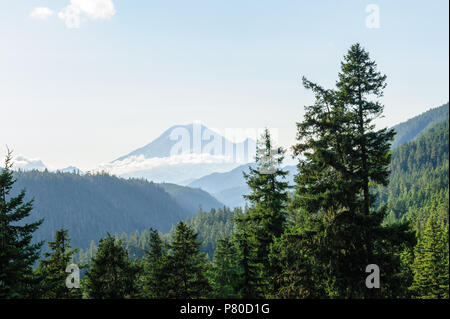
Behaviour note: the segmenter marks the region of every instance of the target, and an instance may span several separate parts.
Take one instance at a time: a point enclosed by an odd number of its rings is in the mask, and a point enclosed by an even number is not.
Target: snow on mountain
[[[239,142],[231,141],[220,134],[198,123],[184,125],[176,125],[163,132],[159,137],[150,143],[123,156],[111,162],[99,165],[94,171],[103,171],[123,177],[140,177],[157,182],[182,183],[188,180],[196,179],[214,172],[225,172],[245,163],[253,162],[256,150],[256,142],[249,138]]]
[[[23,156],[17,156],[13,158],[13,169],[15,170],[19,170],[19,169],[24,171],[37,170],[43,171],[43,170],[47,169],[46,165],[39,159],[30,159],[26,158]]]
[[[84,173],[83,171],[74,166],[68,166],[68,167],[56,170],[59,172],[64,173],[73,173],[83,175]]]

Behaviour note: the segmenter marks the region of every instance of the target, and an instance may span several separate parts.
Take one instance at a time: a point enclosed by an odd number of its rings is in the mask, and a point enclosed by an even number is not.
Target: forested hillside
[[[391,173],[388,187],[382,188],[380,200],[388,204],[389,213],[388,220],[392,221],[400,219],[410,219],[416,227],[420,230],[431,211],[438,211],[441,219],[448,223],[449,201],[449,122],[448,117],[430,127],[419,137],[411,142],[405,143],[393,150],[391,165]]]
[[[33,212],[27,220],[45,219],[44,223],[36,232],[34,240],[38,241],[43,240],[47,241],[52,238],[56,229],[64,228],[69,229],[72,240],[74,246],[88,248],[91,240],[96,241],[107,234],[105,232],[116,233],[142,231],[151,227],[155,228],[163,232],[168,232],[175,223],[197,213],[199,206],[209,208],[223,206],[218,201],[204,191],[191,189],[186,187],[167,185],[160,185],[140,179],[122,179],[105,174],[87,175],[81,175],[70,173],[56,173],[31,171],[14,173],[17,179],[15,193],[22,189],[27,189],[26,199],[35,199]]]
[[[197,215],[200,209],[208,211],[214,208],[218,208],[224,205],[214,197],[207,192],[203,190],[189,187],[181,186],[176,184],[166,183],[157,184],[164,189],[180,206],[189,211],[192,216]]]
[[[243,173],[248,173],[249,169],[256,167],[256,163],[251,163],[242,165],[228,172],[222,173],[215,173],[204,176],[203,177],[193,181],[187,186],[202,189],[211,194],[221,202],[230,207],[244,207],[245,205],[244,195],[248,194],[250,190],[244,179]],[[297,166],[285,166],[284,169],[288,171],[288,175],[286,177],[286,181],[292,186],[295,174],[297,174]]]
[[[209,259],[212,259],[219,239],[232,235],[234,227],[234,219],[243,212],[241,208],[236,208],[232,210],[226,207],[215,209],[213,208],[209,211],[200,210],[197,216],[187,217],[186,224],[192,228],[198,235],[198,239],[201,244],[200,251],[208,256]],[[149,231],[146,229],[140,232],[136,231],[128,234],[124,232],[113,234],[116,238],[122,240],[124,248],[128,249],[131,258],[141,258],[145,255],[145,251],[149,249]],[[75,261],[82,264],[89,263],[91,259],[95,254],[98,249],[97,244],[92,240],[90,246],[80,250],[75,257]],[[174,236],[176,228],[175,224],[169,232],[160,234],[165,242],[169,242]]]
[[[422,133],[429,127],[436,123],[444,120],[449,117],[449,102],[441,106],[433,108],[419,115],[414,117],[407,121],[399,124],[393,127],[393,128],[397,133],[393,142],[392,143],[392,147],[395,148],[403,143],[411,141],[417,137]]]
[[[234,229],[234,218],[244,213],[241,208],[230,209],[226,207],[216,209],[211,209],[209,212],[205,211],[200,211],[198,215],[187,219],[186,224],[191,227],[194,231],[198,233],[198,239],[202,244],[201,251],[207,254],[209,258],[212,258],[216,249],[217,243],[220,238],[223,238],[231,235]],[[171,231],[171,237],[175,232],[175,225]]]

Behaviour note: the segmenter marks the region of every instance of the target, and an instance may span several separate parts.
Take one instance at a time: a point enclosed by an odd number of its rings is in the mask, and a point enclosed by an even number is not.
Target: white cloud
[[[233,163],[233,160],[229,157],[222,155],[212,155],[208,153],[198,154],[188,153],[190,154],[182,154],[161,158],[156,157],[154,158],[147,158],[143,155],[135,156],[130,156],[120,161],[116,161],[99,165],[93,172],[105,171],[112,174],[120,175],[133,172],[152,169],[160,167],[181,165],[186,164],[214,164]]]
[[[58,13],[58,17],[63,20],[68,28],[80,28],[81,23],[89,19],[92,20],[100,20],[109,19],[116,13],[114,5],[112,0],[70,0],[70,4]]]
[[[33,9],[29,16],[34,19],[44,20],[53,15],[53,11],[50,9],[46,7],[37,7]]]

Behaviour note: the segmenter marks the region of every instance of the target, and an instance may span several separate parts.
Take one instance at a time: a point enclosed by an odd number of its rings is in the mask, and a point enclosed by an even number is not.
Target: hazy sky
[[[335,84],[340,60],[352,43],[360,42],[377,62],[380,70],[388,75],[384,100],[386,117],[381,124],[390,126],[448,101],[449,71],[449,9],[447,0],[419,1],[393,1],[201,0],[0,0],[0,154],[4,154],[5,143],[19,155],[40,159],[53,168],[75,165],[84,170],[114,159],[148,143],[172,125],[189,123],[196,120],[212,128],[258,128],[266,126],[278,128],[282,145],[292,145],[295,135],[295,122],[302,118],[303,106],[312,102],[312,95],[301,87],[301,75],[327,86]],[[373,3],[379,7],[379,28],[368,28],[366,7]]]

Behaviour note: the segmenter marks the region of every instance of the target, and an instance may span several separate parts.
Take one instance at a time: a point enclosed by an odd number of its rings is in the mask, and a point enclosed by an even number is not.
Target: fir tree
[[[167,257],[167,261],[165,264],[165,270],[168,276],[167,283],[167,298],[179,298],[183,299],[192,298],[202,298],[206,297],[210,289],[209,283],[206,277],[208,262],[205,255],[199,251],[201,245],[197,240],[197,234],[188,226],[184,222],[179,222],[176,228],[176,232],[172,241],[168,246],[170,251]]]
[[[23,190],[15,197],[10,195],[14,182],[13,174],[11,170],[12,164],[12,153],[8,150],[4,167],[0,173],[0,298],[25,298],[32,297],[35,292],[35,288],[39,283],[39,277],[36,277],[32,267],[39,257],[41,248],[43,243],[32,244],[32,235],[42,223],[43,220],[27,224],[20,224],[22,220],[30,215],[33,207],[33,201],[24,202],[25,196],[25,191]]]
[[[214,255],[211,271],[211,278],[213,289],[213,298],[236,298],[240,297],[239,289],[239,285],[242,274],[241,268],[239,262],[238,250],[234,241],[229,237],[224,237],[226,238],[218,239],[217,248]]]
[[[236,219],[237,229],[233,239],[236,243],[236,247],[238,248],[238,253],[239,267],[241,268],[242,276],[238,286],[238,290],[243,299],[251,299],[261,297],[261,272],[262,264],[257,263],[255,242],[248,237],[246,229],[250,226],[248,222],[242,223],[240,219]]]
[[[142,295],[146,298],[159,299],[167,297],[167,289],[166,284],[168,277],[165,267],[167,260],[167,254],[164,248],[164,244],[159,234],[155,229],[151,228],[148,241],[149,247],[144,258],[143,275],[143,285],[142,289],[143,291]]]
[[[286,299],[294,299],[298,298],[303,299],[320,298],[327,297],[325,283],[327,279],[327,271],[323,264],[316,262],[320,253],[319,245],[320,239],[318,232],[304,229],[299,230],[294,227],[284,233],[281,238],[276,239],[273,245],[269,256],[271,264],[280,264],[280,269],[274,278],[274,297]]]
[[[406,246],[413,244],[414,240],[407,224],[382,225],[385,213],[385,207],[374,210],[375,197],[370,191],[370,186],[387,185],[389,172],[388,167],[390,159],[390,144],[395,132],[384,129],[375,132],[373,121],[382,115],[383,106],[372,98],[382,97],[382,91],[385,86],[385,76],[376,71],[376,64],[369,59],[368,53],[357,44],[351,47],[342,64],[336,90],[325,89],[303,78],[303,83],[306,88],[312,90],[316,97],[315,105],[307,106],[303,122],[297,124],[297,136],[298,144],[294,146],[295,155],[299,156],[298,174],[295,179],[296,183],[295,197],[291,206],[292,211],[303,214],[303,225],[292,230],[293,235],[284,239],[297,240],[306,244],[314,242],[314,246],[305,253],[298,256],[299,260],[292,259],[284,270],[289,270],[298,265],[306,265],[315,272],[314,277],[321,281],[320,289],[307,292],[313,297],[367,298],[399,296],[402,285],[397,274],[401,271],[400,255]],[[377,264],[383,271],[381,275],[382,289],[368,289],[365,285],[365,267],[370,264]],[[288,249],[297,245],[292,243],[279,249]],[[282,283],[287,278],[279,277],[278,282]],[[287,251],[280,255],[292,256]]]
[[[67,265],[71,264],[73,256],[78,252],[78,249],[71,250],[70,237],[69,239],[68,230],[62,229],[56,231],[55,237],[54,241],[47,242],[52,252],[43,253],[46,259],[40,260],[37,270],[37,273],[43,276],[41,298],[56,299],[81,298],[81,294],[80,289],[68,289],[66,286],[66,279],[68,275],[66,272]],[[84,266],[79,266],[80,270]]]
[[[401,252],[407,247],[414,243],[414,239],[407,223],[381,226],[386,214],[385,205],[374,210],[376,195],[370,190],[378,185],[387,186],[389,181],[389,166],[391,159],[390,145],[394,138],[396,131],[386,129],[376,130],[374,121],[382,116],[384,107],[379,100],[383,95],[383,91],[386,86],[386,76],[377,71],[377,64],[369,58],[369,53],[358,44],[351,46],[342,63],[337,84],[337,105],[344,108],[343,124],[344,130],[342,147],[346,155],[345,160],[340,163],[346,167],[342,170],[351,181],[355,202],[350,202],[349,212],[354,211],[351,218],[358,227],[352,227],[360,230],[357,242],[360,249],[354,250],[364,264],[376,264],[383,269],[383,275],[384,287],[381,291],[364,289],[359,296],[370,297],[383,296],[388,297],[398,296],[403,285],[396,274],[401,270]]]
[[[341,64],[341,69],[337,86],[337,93],[340,104],[344,106],[346,111],[346,124],[349,142],[346,148],[350,155],[348,165],[353,171],[353,176],[356,183],[357,190],[361,192],[362,210],[363,214],[369,215],[373,202],[373,197],[369,193],[370,183],[374,185],[380,184],[386,186],[388,182],[389,171],[388,167],[391,158],[390,149],[390,144],[394,137],[396,131],[384,129],[375,132],[374,120],[382,116],[384,107],[377,99],[383,96],[383,91],[386,86],[386,76],[377,71],[377,64],[370,58],[368,53],[358,44],[354,44],[349,50]]]
[[[438,217],[436,213],[432,213],[428,219],[423,233],[419,235],[419,239],[415,249],[415,255],[413,267],[414,279],[411,289],[416,298],[433,299],[449,298],[449,257],[448,253],[449,249],[448,226],[439,222]]]
[[[282,180],[288,173],[280,168],[284,158],[284,150],[281,148],[274,148],[271,138],[269,130],[266,128],[258,143],[256,155],[256,168],[249,167],[249,173],[243,173],[250,190],[250,194],[244,196],[249,202],[250,206],[244,215],[239,216],[237,223],[238,227],[243,231],[248,238],[249,242],[247,247],[253,246],[255,250],[255,259],[249,261],[259,268],[259,278],[255,283],[260,291],[257,296],[264,296],[269,287],[274,271],[273,267],[269,264],[268,255],[274,239],[280,237],[283,232],[286,218],[286,209],[288,196],[287,191],[289,187],[287,182]]]
[[[99,243],[98,250],[86,274],[84,284],[87,295],[91,298],[96,299],[120,299],[133,297],[136,289],[135,284],[136,276],[139,270],[128,257],[128,252],[123,247],[121,242],[109,234],[106,238],[101,239]]]

